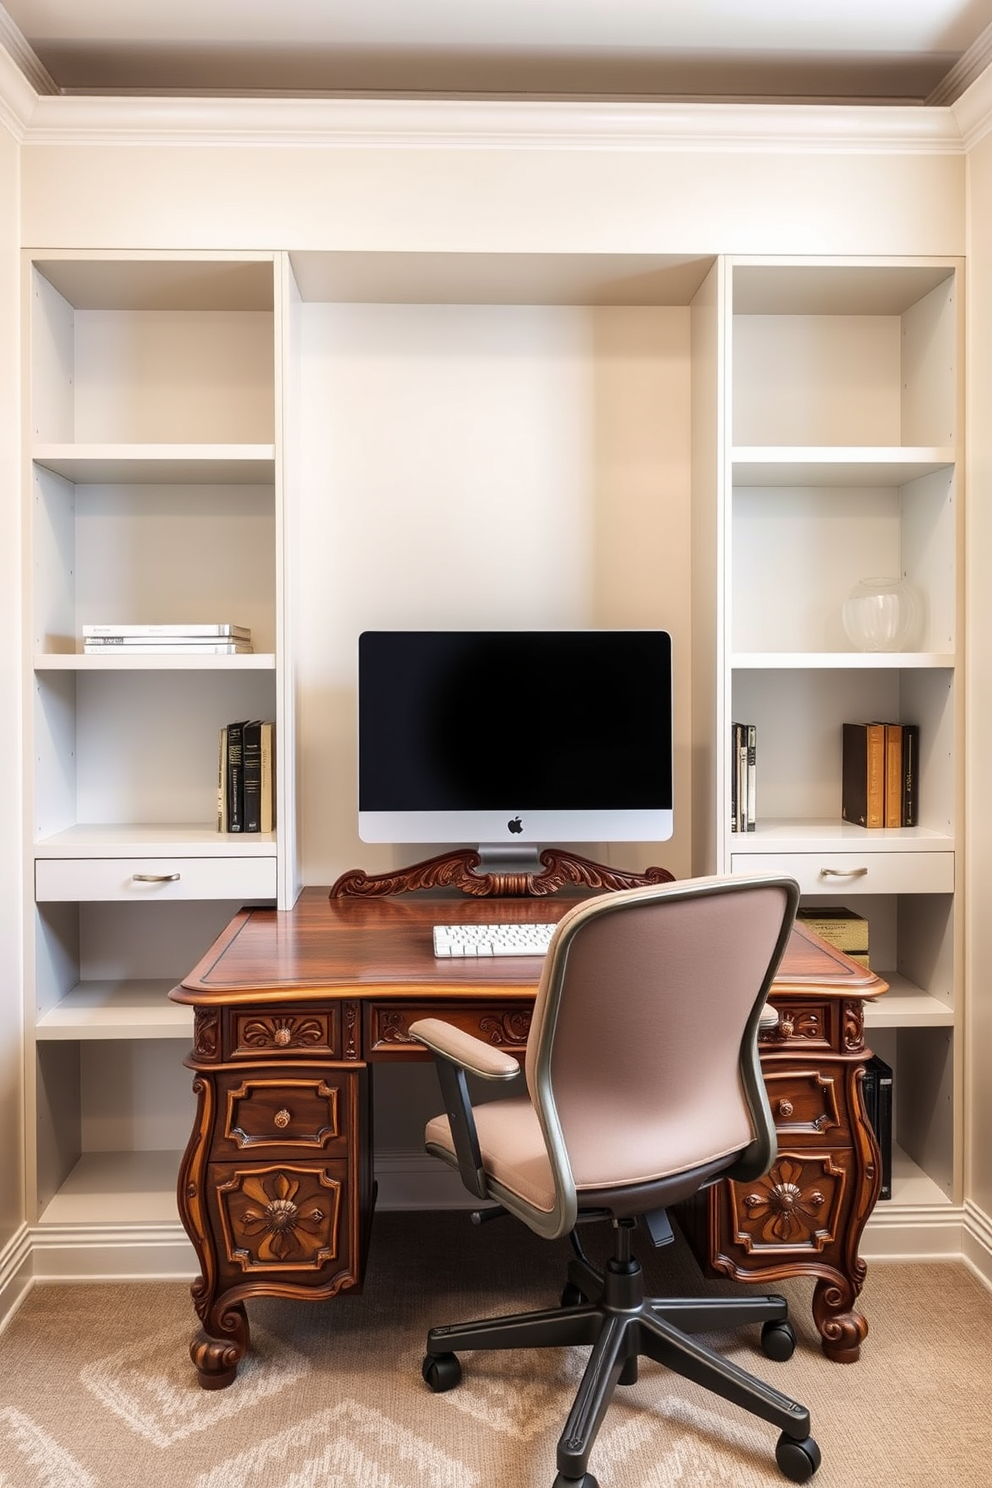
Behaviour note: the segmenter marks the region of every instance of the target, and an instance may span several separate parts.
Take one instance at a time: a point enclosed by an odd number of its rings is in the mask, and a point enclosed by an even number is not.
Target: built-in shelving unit
[[[148,1250],[153,1269],[185,1251],[173,1197],[178,1159],[189,1130],[188,1017],[167,995],[243,902],[291,903],[297,890],[293,822],[292,674],[282,566],[286,549],[277,375],[283,330],[281,261],[273,254],[218,255],[36,252],[25,255],[27,430],[25,480],[30,583],[27,637],[28,881],[35,886],[29,926],[29,1219],[37,1226],[99,1227]],[[217,832],[218,740],[222,725],[242,716],[275,719],[279,738],[277,829],[256,837]],[[81,636],[86,622],[154,623],[231,621],[251,627],[254,652],[242,655],[83,655]],[[149,1220],[174,1231],[144,1235]]]
[[[956,892],[961,847],[962,630],[962,353],[961,264],[956,261],[836,261],[731,259],[715,292],[722,314],[722,369],[713,378],[727,454],[716,470],[706,518],[716,554],[699,604],[712,607],[709,683],[702,651],[696,681],[710,691],[709,714],[716,742],[710,791],[717,823],[706,861],[720,870],[792,872],[810,905],[846,904],[869,919],[871,964],[890,984],[890,992],[867,1012],[870,1043],[895,1069],[897,1163],[893,1203],[875,1211],[883,1223],[904,1205],[961,1202],[961,915]],[[919,827],[866,830],[841,821],[841,723],[876,719],[920,724]],[[906,576],[925,598],[925,620],[912,652],[861,653],[853,649],[842,626],[842,604],[858,579],[874,575]],[[733,832],[730,818],[731,722],[757,726],[757,818],[755,831]]]

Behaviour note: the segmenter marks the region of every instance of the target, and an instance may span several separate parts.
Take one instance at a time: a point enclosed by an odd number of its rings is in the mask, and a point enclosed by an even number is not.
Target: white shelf
[[[779,651],[773,652],[735,652],[731,658],[731,666],[736,670],[825,669],[833,670],[904,669],[952,669],[955,665],[954,653],[921,652],[841,652]]]
[[[100,1152],[83,1153],[40,1217],[40,1224],[143,1223],[169,1222],[177,1219],[176,1186],[182,1153],[175,1151],[146,1151]]]
[[[275,450],[273,444],[95,444],[48,443],[34,446],[32,457],[35,463],[70,481],[80,484],[272,484],[275,472]]]
[[[856,850],[859,855],[869,853],[889,854],[895,850],[901,853],[947,852],[954,849],[954,836],[922,827],[866,829],[840,820],[783,820],[765,819],[758,822],[754,831],[730,834],[731,851],[734,855],[776,852],[831,852]]]
[[[898,1145],[894,1144],[892,1155],[892,1199],[879,1206],[881,1210],[897,1209],[901,1206],[926,1206],[949,1207],[952,1201],[945,1191],[918,1166]]]
[[[192,1037],[193,1024],[192,1010],[169,1001],[168,994],[174,983],[163,978],[137,981],[92,981],[79,983],[53,1008],[37,1021],[36,1038],[42,1041],[70,1040],[171,1039]]]
[[[117,857],[136,854],[212,858],[216,857],[275,856],[277,833],[223,833],[202,824],[153,824],[78,824],[35,842],[35,855],[40,858]]]
[[[210,654],[200,655],[177,652],[128,655],[116,653],[105,656],[72,652],[36,653],[33,663],[35,671],[113,672],[129,671],[182,670],[186,671],[215,670],[233,671],[254,670],[273,671],[277,662],[273,653],[264,652],[233,654]]]
[[[880,997],[865,1003],[865,1024],[869,1029],[911,1027],[953,1027],[956,1021],[953,1009],[894,971],[872,967],[874,971],[887,983],[889,990]]]
[[[954,465],[953,448],[857,447],[738,446],[732,452],[734,485],[768,487],[822,486],[852,487],[869,486],[896,486]]]

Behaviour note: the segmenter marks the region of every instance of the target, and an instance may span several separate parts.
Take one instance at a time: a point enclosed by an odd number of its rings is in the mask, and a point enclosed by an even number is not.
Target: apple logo
[[[523,825],[520,817],[517,816],[507,822],[507,827],[509,832],[515,835],[522,833],[523,829]]]

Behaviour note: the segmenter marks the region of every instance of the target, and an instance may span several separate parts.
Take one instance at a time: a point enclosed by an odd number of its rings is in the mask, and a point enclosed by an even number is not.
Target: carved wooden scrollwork
[[[262,1015],[243,1020],[239,1030],[241,1044],[258,1049],[272,1048],[287,1049],[295,1047],[310,1048],[327,1045],[327,1029],[325,1019],[289,1014],[278,1015]]]
[[[220,1017],[218,1011],[196,1009],[194,1016],[194,1038],[193,1047],[194,1057],[205,1062],[209,1062],[217,1059],[220,1051]]]
[[[863,1047],[864,1041],[864,1003],[860,1000],[844,1002],[842,1009],[842,1036],[844,1048],[853,1052],[859,1051]]]
[[[479,1024],[480,1032],[493,1046],[522,1046],[526,1044],[532,1019],[532,1013],[529,1008],[518,1012],[506,1013],[499,1016],[488,1016],[481,1018]]]
[[[472,897],[544,897],[555,893],[567,885],[605,892],[672,881],[675,875],[660,867],[650,867],[640,874],[612,868],[574,854],[548,849],[540,854],[541,871],[536,873],[508,871],[478,873],[483,860],[477,851],[467,850],[441,855],[390,873],[370,875],[361,869],[351,870],[340,876],[331,889],[329,897],[378,897],[433,888],[455,888]]]

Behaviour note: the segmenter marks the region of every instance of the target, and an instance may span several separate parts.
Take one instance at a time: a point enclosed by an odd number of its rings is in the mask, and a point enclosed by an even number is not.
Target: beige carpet
[[[553,1302],[559,1291],[568,1247],[542,1243],[508,1219],[475,1230],[464,1214],[385,1214],[376,1216],[369,1280],[363,1297],[316,1305],[260,1299],[249,1307],[255,1349],[230,1390],[204,1393],[196,1384],[186,1350],[195,1322],[185,1283],[39,1284],[0,1337],[0,1488],[438,1488],[552,1488],[555,1447],[585,1350],[463,1356],[464,1383],[447,1395],[431,1396],[419,1375],[427,1325]],[[858,1365],[840,1367],[823,1359],[809,1317],[810,1284],[785,1283],[800,1343],[791,1362],[766,1361],[750,1340],[719,1339],[720,1347],[809,1405],[823,1457],[817,1488],[987,1488],[992,1480],[992,1295],[958,1263],[874,1264],[863,1297],[872,1330]],[[590,1465],[604,1488],[764,1488],[785,1483],[774,1462],[776,1431],[648,1363],[636,1385],[620,1391],[603,1425]],[[678,1245],[646,1258],[652,1290],[698,1290],[692,1264]]]

